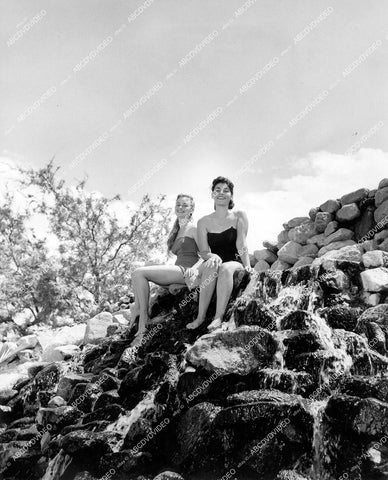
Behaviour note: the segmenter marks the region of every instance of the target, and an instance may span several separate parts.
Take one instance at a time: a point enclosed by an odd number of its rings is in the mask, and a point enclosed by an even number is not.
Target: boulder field
[[[142,343],[136,347],[130,347],[137,327],[128,328],[129,310],[109,314],[104,312],[90,320],[76,349],[48,352],[45,360],[31,362],[25,376],[0,391],[0,470],[2,479],[61,480],[231,480],[329,480],[388,479],[388,290],[384,216],[388,197],[388,180],[373,192],[362,189],[324,203],[308,216],[288,221],[278,242],[264,241],[265,252],[255,252],[256,265],[266,261],[268,268],[255,267],[256,273],[237,272],[222,328],[210,333],[206,329],[215,311],[215,297],[211,302],[206,321],[196,330],[187,330],[185,325],[196,317],[199,291],[160,289],[152,304],[150,325]]]

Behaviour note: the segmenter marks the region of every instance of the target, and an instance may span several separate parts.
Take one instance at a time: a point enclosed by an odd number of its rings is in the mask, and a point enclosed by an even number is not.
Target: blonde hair
[[[170,252],[173,245],[178,234],[180,227],[178,218],[177,217],[172,228],[169,234],[167,241],[168,252]],[[176,201],[177,201],[182,197],[186,197],[190,198],[193,209],[194,211],[195,205],[194,198],[190,195],[181,193],[177,195]],[[193,212],[192,211],[187,219],[191,220]]]

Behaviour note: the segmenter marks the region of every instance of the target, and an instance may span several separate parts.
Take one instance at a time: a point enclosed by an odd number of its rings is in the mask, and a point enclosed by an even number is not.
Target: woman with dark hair
[[[212,280],[204,282],[200,291],[198,317],[192,322],[187,324],[187,328],[192,329],[198,328],[205,319],[207,310],[215,288],[217,297],[215,318],[207,328],[212,331],[222,326],[222,319],[233,288],[233,276],[235,271],[246,269],[250,273],[254,270],[251,268],[246,239],[248,228],[248,221],[246,213],[242,211],[233,211],[234,204],[233,199],[234,185],[228,178],[219,176],[212,181],[211,194],[214,201],[214,212],[201,218],[198,222],[197,226],[198,244],[201,256],[205,262],[201,265],[202,276]]]
[[[195,285],[198,278],[197,268],[203,261],[199,255],[197,243],[197,230],[192,220],[193,211],[195,206],[193,197],[185,194],[179,194],[176,199],[175,212],[177,216],[167,241],[168,252],[177,255],[175,265],[162,265],[146,266],[138,268],[132,273],[132,283],[135,296],[135,302],[131,309],[131,321],[129,327],[130,329],[139,315],[139,326],[133,344],[140,343],[149,322],[149,296],[150,292],[149,285],[150,281],[162,286],[169,286],[173,284],[187,285],[190,289]]]

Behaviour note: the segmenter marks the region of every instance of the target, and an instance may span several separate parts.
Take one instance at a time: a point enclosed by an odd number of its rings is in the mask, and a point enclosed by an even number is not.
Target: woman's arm
[[[237,233],[236,246],[240,257],[245,267],[250,267],[250,262],[247,244],[246,236],[248,229],[248,224],[247,217],[245,212],[241,212],[237,222]]]
[[[216,266],[222,262],[221,258],[217,255],[211,252],[210,248],[208,244],[207,237],[206,221],[205,217],[198,220],[197,228],[197,232],[199,252],[201,258],[205,261],[212,259],[211,265],[209,264],[208,266]],[[212,264],[215,262],[215,265]]]
[[[197,228],[194,226],[192,226],[189,231],[188,233],[190,233],[198,246],[198,241]],[[204,260],[200,257],[198,260],[191,268],[196,268],[204,262]]]
[[[197,227],[197,244],[199,249],[199,253],[202,259],[205,261],[211,258],[211,253],[210,248],[207,241],[207,234],[206,227],[205,223],[206,223],[204,218],[202,218],[198,220]]]

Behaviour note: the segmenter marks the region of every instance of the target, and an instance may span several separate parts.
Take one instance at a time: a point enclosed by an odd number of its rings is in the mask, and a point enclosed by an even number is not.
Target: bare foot
[[[134,338],[130,345],[130,347],[134,347],[139,346],[142,342],[143,339],[146,332],[146,331],[140,331],[136,333]]]
[[[225,331],[232,331],[236,329],[236,324],[233,317],[227,322],[224,322],[221,327],[222,330]]]
[[[217,318],[216,318],[211,322],[207,328],[210,332],[211,332],[221,327],[222,323],[222,321],[219,317]]]
[[[195,329],[199,327],[203,322],[205,320],[197,319],[192,322],[188,323],[186,326],[187,329]]]

